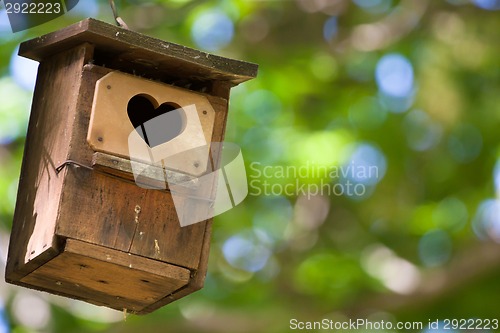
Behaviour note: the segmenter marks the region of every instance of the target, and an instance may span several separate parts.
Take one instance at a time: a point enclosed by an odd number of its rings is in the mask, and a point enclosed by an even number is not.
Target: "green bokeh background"
[[[258,77],[232,90],[226,140],[242,146],[249,181],[256,180],[246,200],[236,208],[215,218],[206,288],[144,317],[130,316],[124,322],[122,313],[0,283],[0,332],[268,332],[290,332],[289,322],[292,317],[302,321],[359,319],[427,322],[436,319],[500,318],[500,210],[496,204],[495,167],[500,151],[500,11],[487,10],[466,0],[372,0],[376,5],[367,9],[349,0],[229,1],[131,1],[117,1],[118,10],[131,29],[165,40],[202,49],[192,36],[193,27],[207,12],[225,15],[235,24],[231,42],[216,50],[217,54],[260,64]],[[64,27],[84,18],[81,10],[75,10],[52,21],[15,35],[5,29],[0,31],[0,138],[0,162],[0,271],[3,275],[32,93],[20,85],[12,75],[13,53],[20,42]],[[301,195],[297,187],[344,182],[314,171],[334,168],[350,162],[356,150],[364,159],[375,151],[383,173],[365,196]],[[397,110],[376,82],[376,66],[388,54],[400,54],[413,67],[413,90],[404,108]],[[292,184],[287,195],[256,195],[265,180],[277,190],[279,185]],[[94,17],[109,22],[113,21],[107,1],[98,1]],[[282,177],[277,174],[280,167],[303,168],[305,177]],[[266,165],[271,177],[258,176]],[[80,0],[80,6],[90,9],[90,0]],[[494,207],[484,214],[480,207]],[[207,30],[211,29],[209,21],[203,21]]]

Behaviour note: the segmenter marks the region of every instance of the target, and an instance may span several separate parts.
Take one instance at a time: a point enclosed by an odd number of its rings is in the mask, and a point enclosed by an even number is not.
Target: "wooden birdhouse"
[[[6,271],[7,282],[138,314],[145,314],[201,288],[206,274],[211,232],[211,218],[182,227],[179,222],[179,207],[187,214],[202,209],[210,209],[210,200],[196,204],[189,200],[174,203],[168,184],[177,183],[195,187],[197,179],[218,167],[221,151],[210,144],[223,141],[228,109],[228,101],[231,88],[256,76],[257,65],[220,57],[157,39],[92,19],[87,19],[76,24],[21,44],[19,54],[40,62],[23,160]],[[173,157],[171,169],[162,164],[165,157]],[[158,119],[163,115],[169,115],[168,119]],[[169,127],[168,131],[161,131],[162,126]],[[195,151],[183,156],[184,151]],[[189,197],[191,192],[179,195]]]

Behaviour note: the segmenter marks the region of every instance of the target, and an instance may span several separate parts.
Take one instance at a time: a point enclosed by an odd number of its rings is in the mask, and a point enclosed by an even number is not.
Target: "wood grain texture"
[[[31,40],[21,44],[19,54],[26,57],[39,61],[43,60],[52,55],[83,42],[93,43],[96,49],[96,61],[109,67],[126,71],[125,69],[133,69],[138,73],[144,74],[155,71],[167,75],[172,75],[180,79],[186,79],[196,81],[228,81],[235,85],[253,78],[257,75],[257,65],[246,62],[230,59],[206,53],[173,43],[167,42],[90,18],[89,18],[63,29]]]
[[[19,279],[59,252],[58,245],[54,232],[63,182],[64,173],[57,174],[55,170],[58,165],[67,159],[71,148],[68,144],[71,131],[77,112],[76,107],[81,80],[81,69],[92,55],[92,46],[84,44],[63,52],[42,63],[39,68],[26,141],[13,225],[6,271],[6,280],[11,281]]]
[[[199,259],[204,235],[205,223],[201,223],[185,228],[180,227],[171,194],[155,190],[143,189],[133,184],[92,171],[78,167],[68,166],[60,207],[60,217],[56,231],[57,235],[66,238],[72,238],[95,244],[194,269],[198,267]]]
[[[142,310],[147,306],[160,300],[185,286],[190,278],[190,270],[145,258],[75,240],[68,239],[62,253],[24,278],[21,282],[45,289],[50,289],[63,294],[70,294],[75,298],[86,300],[90,299],[98,303],[120,310],[125,308],[132,312],[137,312]]]

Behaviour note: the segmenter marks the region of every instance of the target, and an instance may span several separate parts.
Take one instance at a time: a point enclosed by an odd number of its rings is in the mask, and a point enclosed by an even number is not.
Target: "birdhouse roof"
[[[201,81],[227,81],[234,85],[252,79],[257,75],[258,65],[214,55],[177,44],[165,41],[90,18],[89,18],[62,29],[22,43],[20,47],[19,55],[41,62],[46,58],[80,44],[87,43],[94,45],[94,59],[98,59],[102,65],[118,69],[125,67],[139,68],[137,70],[164,72],[179,78]]]

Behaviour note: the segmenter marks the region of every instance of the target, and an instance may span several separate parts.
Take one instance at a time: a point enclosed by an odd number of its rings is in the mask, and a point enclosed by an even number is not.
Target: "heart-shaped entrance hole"
[[[178,136],[184,131],[186,124],[186,116],[182,108],[178,105],[171,102],[167,102],[159,105],[153,97],[145,94],[140,94],[132,97],[129,101],[127,107],[127,111],[129,119],[137,132],[146,143],[152,148],[169,141]]]

